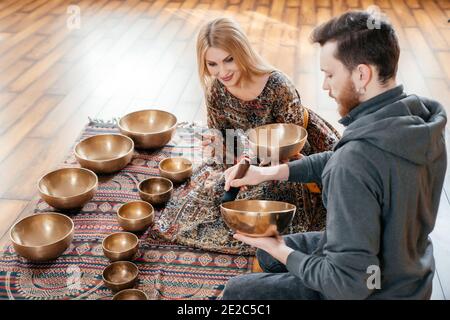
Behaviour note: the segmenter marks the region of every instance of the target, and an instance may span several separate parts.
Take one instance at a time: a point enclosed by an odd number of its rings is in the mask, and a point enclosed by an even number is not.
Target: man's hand
[[[280,160],[279,163],[283,164],[285,164],[289,162],[290,161],[298,160],[303,158],[304,157],[301,153],[297,153],[288,159],[284,160]],[[270,158],[266,158],[268,159],[262,159],[260,162],[259,166],[265,166],[272,165],[273,167],[274,163],[273,165]],[[277,164],[274,164],[276,165],[278,165],[278,162]]]
[[[289,176],[289,167],[285,164],[277,166],[267,167],[250,166],[244,177],[240,179],[235,179],[236,173],[237,173],[238,165],[236,165],[227,169],[224,174],[225,176],[225,190],[228,191],[232,187],[241,187],[249,185],[257,185],[263,182],[271,180],[287,180]]]
[[[269,237],[260,237],[256,238],[254,237],[250,237],[237,233],[232,236],[236,239],[254,247],[261,249],[265,251],[281,262],[281,263],[286,264],[288,255],[295,250],[286,245],[284,240],[281,236]]]

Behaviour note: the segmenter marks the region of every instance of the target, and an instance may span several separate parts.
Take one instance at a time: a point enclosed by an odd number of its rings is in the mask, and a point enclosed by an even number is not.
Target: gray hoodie
[[[346,127],[342,138],[332,151],[316,154],[290,163],[290,181],[303,182],[315,182],[322,185],[323,200],[327,210],[327,221],[326,228],[317,250],[310,255],[297,251],[290,254],[287,261],[287,269],[302,280],[305,285],[320,292],[328,299],[429,299],[432,287],[432,280],[435,269],[432,244],[429,235],[434,228],[447,164],[444,136],[446,117],[443,107],[437,102],[413,95],[405,96],[402,86],[398,86],[361,104],[340,120]]]

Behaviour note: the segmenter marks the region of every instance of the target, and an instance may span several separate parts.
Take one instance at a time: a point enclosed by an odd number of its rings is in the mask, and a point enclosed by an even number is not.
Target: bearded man
[[[337,103],[342,125],[346,127],[342,137],[332,151],[316,154],[285,164],[265,168],[252,165],[243,178],[235,179],[236,165],[226,171],[226,188],[257,184],[270,180],[287,180],[305,183],[314,182],[321,185],[323,200],[327,210],[327,224],[324,232],[294,234],[281,237],[250,238],[236,233],[235,238],[258,248],[257,259],[264,272],[245,275],[229,279],[222,298],[230,299],[430,299],[435,268],[432,245],[429,235],[434,228],[447,164],[444,136],[446,117],[443,107],[436,101],[404,93],[403,87],[395,82],[400,50],[394,29],[387,21],[381,21],[377,28],[370,27],[371,14],[353,10],[331,20],[313,30],[312,41],[321,45],[320,66],[325,75],[323,87]]]

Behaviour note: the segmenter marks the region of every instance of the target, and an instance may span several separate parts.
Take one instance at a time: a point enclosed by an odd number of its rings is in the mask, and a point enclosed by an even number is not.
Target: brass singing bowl
[[[224,221],[228,226],[232,230],[251,237],[260,237],[273,236],[282,233],[291,223],[296,210],[296,206],[285,202],[261,200],[238,200],[224,203],[219,207]]]
[[[58,169],[44,175],[38,182],[38,188],[41,198],[51,206],[55,208],[64,210],[69,209],[81,208],[92,199],[96,191],[98,184],[98,179],[95,173],[90,170],[83,168],[61,168],[63,169]]]
[[[143,201],[134,201],[123,204],[117,211],[117,216],[119,224],[123,229],[127,231],[136,232],[146,230],[149,226],[153,224],[154,220],[154,209],[152,205],[147,202]]]
[[[121,133],[133,139],[137,148],[144,148],[153,149],[160,148],[167,144],[171,139],[177,126],[177,119],[175,115],[165,111],[152,109],[150,110],[137,111],[126,115],[119,120],[118,126]]]
[[[248,134],[249,144],[253,152],[257,155],[260,160],[268,161],[269,160],[276,160],[280,161],[287,160],[299,153],[303,148],[307,140],[308,134],[306,129],[300,126],[293,124],[288,124],[276,123],[274,124],[270,124],[251,129]]]
[[[134,143],[132,139],[126,136],[118,134],[102,134],[86,138],[77,144],[74,150],[75,157],[82,167],[89,169],[97,173],[112,173],[120,170],[130,163],[134,149]]]
[[[68,216],[57,213],[41,213],[24,218],[15,224],[10,231],[10,238],[17,253],[27,259],[33,261],[47,261],[56,259],[67,249],[73,240],[74,232],[74,223]]]
[[[106,236],[102,242],[102,246],[104,254],[110,261],[131,260],[133,259],[138,251],[138,247],[139,243],[138,237],[134,234],[129,232],[119,232]]]
[[[171,180],[172,182],[177,183],[181,183],[188,179],[192,174],[193,166],[191,161],[185,158],[179,157],[173,157],[171,158],[167,158],[160,161],[159,166],[160,175]]]
[[[139,194],[142,200],[150,203],[153,205],[160,205],[165,203],[170,200],[173,192],[173,183],[169,179],[162,177],[151,177],[139,183],[138,188]]]
[[[149,300],[148,297],[144,291],[137,289],[126,289],[119,292],[113,296],[113,300]]]
[[[134,263],[127,261],[119,261],[112,263],[103,270],[102,277],[105,284],[108,288],[115,292],[131,288],[133,288],[137,280],[139,272],[138,267]]]

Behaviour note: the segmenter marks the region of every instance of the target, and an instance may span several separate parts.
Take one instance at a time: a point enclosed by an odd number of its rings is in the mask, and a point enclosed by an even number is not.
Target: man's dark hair
[[[391,24],[383,19],[378,20],[376,25],[373,25],[374,20],[374,16],[365,11],[350,11],[332,19],[325,23],[315,28],[312,33],[311,37],[312,43],[319,43],[321,46],[330,41],[336,41],[337,46],[335,57],[343,63],[348,70],[352,71],[359,64],[368,64],[376,66],[379,76],[379,81],[383,84],[396,75],[400,50],[397,37]]]

